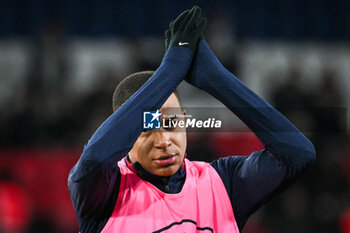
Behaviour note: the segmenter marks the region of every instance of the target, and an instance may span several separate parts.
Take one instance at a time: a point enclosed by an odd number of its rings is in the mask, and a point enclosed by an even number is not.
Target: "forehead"
[[[181,107],[178,99],[174,93],[173,92],[162,106],[160,110],[168,108],[179,108]]]

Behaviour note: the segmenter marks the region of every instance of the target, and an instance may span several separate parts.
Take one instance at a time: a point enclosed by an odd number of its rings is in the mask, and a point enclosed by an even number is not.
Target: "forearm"
[[[242,120],[257,136],[267,149],[288,167],[295,169],[294,171],[286,171],[294,173],[304,169],[315,159],[315,154],[313,146],[309,140],[286,118],[274,108],[251,90],[226,69],[225,69],[213,54],[204,40],[201,40],[198,46],[198,51],[195,57],[192,75],[192,81],[200,88],[208,92],[224,104]]]

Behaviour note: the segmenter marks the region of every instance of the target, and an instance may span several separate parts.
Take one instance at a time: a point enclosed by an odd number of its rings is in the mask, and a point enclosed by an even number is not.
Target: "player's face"
[[[142,166],[145,169],[152,174],[160,176],[169,176],[175,173],[180,167],[183,161],[187,142],[185,130],[177,131],[179,130],[160,128],[162,129],[149,130],[141,134],[135,143],[129,154],[129,156],[132,162],[138,161]],[[176,108],[176,111],[181,111],[177,114],[183,113],[180,109],[180,104],[175,94],[171,94],[160,110],[163,116],[168,108]]]

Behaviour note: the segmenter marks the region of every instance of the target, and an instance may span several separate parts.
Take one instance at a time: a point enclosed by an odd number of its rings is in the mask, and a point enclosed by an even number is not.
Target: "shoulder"
[[[204,176],[207,174],[213,172],[211,171],[215,171],[211,165],[209,163],[201,161],[192,161],[185,159],[186,172],[188,173],[189,172],[194,175],[199,176]]]
[[[211,169],[212,167],[208,162],[200,161],[191,161],[187,159],[185,159],[185,166],[189,168],[190,169],[198,169],[196,170]]]

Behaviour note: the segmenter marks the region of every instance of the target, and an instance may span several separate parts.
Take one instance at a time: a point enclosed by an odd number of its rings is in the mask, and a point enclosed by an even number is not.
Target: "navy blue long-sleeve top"
[[[214,160],[211,164],[223,181],[232,205],[238,227],[242,229],[249,216],[255,212],[259,207],[289,185],[315,161],[315,150],[310,141],[299,131],[279,112],[258,96],[232,74],[224,68],[210,50],[205,41],[201,40],[198,45],[196,54],[187,48],[177,47],[170,48],[166,54],[160,66],[149,80],[98,128],[85,147],[80,159],[70,172],[68,183],[70,193],[82,233],[99,232],[103,229],[113,211],[119,191],[120,173],[117,162],[129,153],[142,130],[142,110],[159,109],[188,73],[188,81],[193,85],[208,92],[223,103],[245,123],[256,135],[263,144],[266,149],[255,152],[248,156],[231,156]],[[169,178],[159,177],[148,173],[137,161],[133,165],[141,178],[151,183],[161,190],[168,193],[177,193],[181,191],[186,175],[182,168]]]

